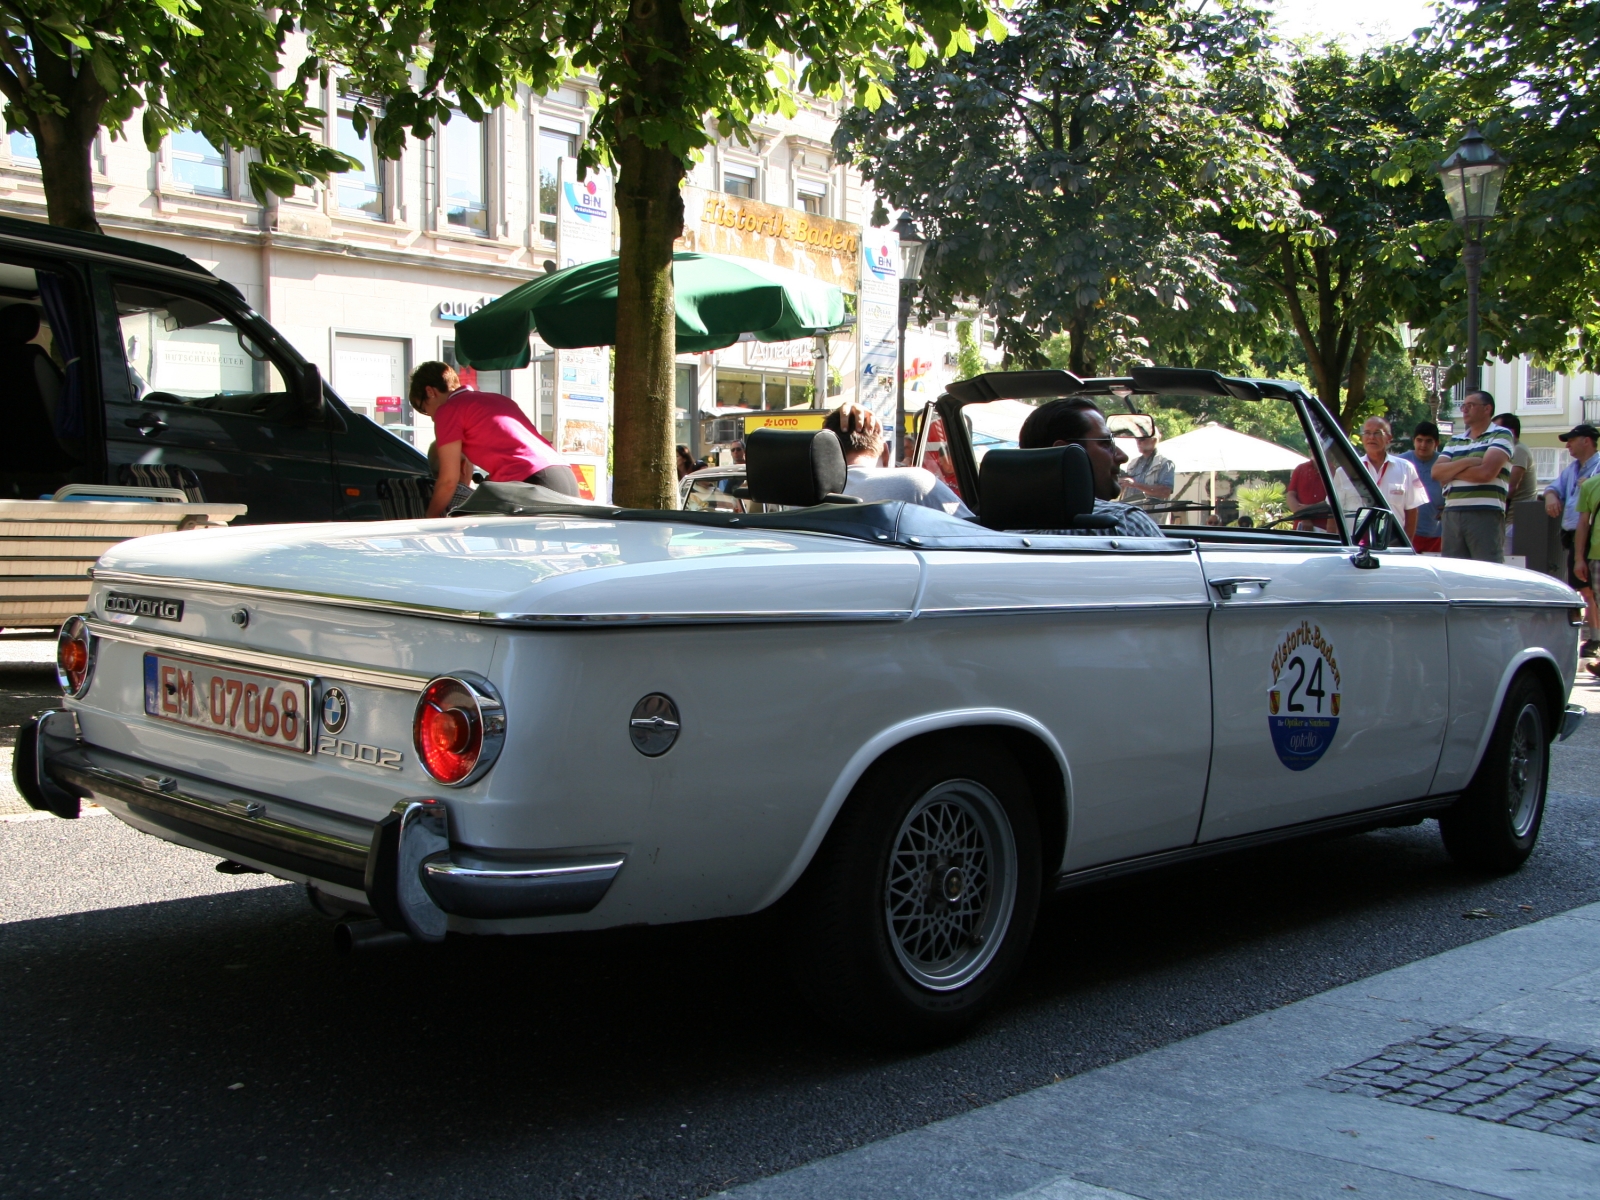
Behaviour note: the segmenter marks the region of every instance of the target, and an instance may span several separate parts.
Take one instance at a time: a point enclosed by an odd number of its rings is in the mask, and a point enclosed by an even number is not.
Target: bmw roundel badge
[[[349,713],[348,700],[343,690],[337,687],[328,687],[323,694],[321,704],[321,719],[324,729],[331,734],[337,734],[345,727]]]

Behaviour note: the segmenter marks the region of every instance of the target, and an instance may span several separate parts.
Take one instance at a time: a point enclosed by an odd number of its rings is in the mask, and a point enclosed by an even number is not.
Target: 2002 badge
[[[1269,726],[1276,754],[1287,768],[1298,771],[1310,768],[1323,756],[1336,735],[1341,705],[1340,676],[1335,651],[1318,626],[1303,621],[1284,632],[1271,663],[1272,682],[1268,692]]]

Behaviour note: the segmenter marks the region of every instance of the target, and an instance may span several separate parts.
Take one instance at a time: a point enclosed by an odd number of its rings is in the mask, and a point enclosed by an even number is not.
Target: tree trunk
[[[91,148],[98,125],[97,115],[85,138],[79,130],[86,122],[49,113],[29,119],[28,125],[37,145],[49,225],[96,233],[102,232],[96,218],[92,182]]]
[[[615,376],[614,502],[627,507],[660,509],[677,508],[674,432],[676,327],[672,263],[673,243],[683,230],[682,162],[664,147],[648,148],[637,137],[625,139],[619,148],[619,174],[616,191],[620,237]]]
[[[1357,332],[1352,348],[1343,408],[1330,408],[1346,433],[1354,433],[1354,422],[1361,414],[1367,403],[1366,390],[1370,361],[1374,345],[1373,331],[1368,328],[1363,328]]]
[[[638,129],[659,115],[673,116],[682,109],[683,62],[692,51],[683,7],[674,0],[629,0],[623,55],[638,74],[632,94],[614,99],[620,110],[616,200],[620,230],[615,387],[614,500],[627,507],[666,509],[678,507],[674,435],[676,327],[672,262],[673,244],[683,231],[684,162],[664,145],[647,146]]]

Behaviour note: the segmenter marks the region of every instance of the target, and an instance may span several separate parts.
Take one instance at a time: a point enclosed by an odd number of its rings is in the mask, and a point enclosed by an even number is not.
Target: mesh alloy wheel
[[[895,837],[885,879],[884,912],[888,936],[899,963],[915,983],[934,992],[960,988],[983,971],[1002,945],[1015,908],[1018,866],[1016,843],[1005,808],[990,790],[971,780],[953,780],[936,785],[911,807]]]

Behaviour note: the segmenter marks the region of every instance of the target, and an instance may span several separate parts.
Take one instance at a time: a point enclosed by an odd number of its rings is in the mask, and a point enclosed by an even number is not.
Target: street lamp
[[[905,432],[906,332],[928,244],[907,212],[902,213],[894,228],[899,238],[900,256],[898,354],[897,388],[894,433],[891,442],[893,449],[892,460],[897,463],[901,460],[901,447]]]
[[[1484,251],[1481,239],[1483,226],[1495,213],[1509,163],[1498,154],[1475,127],[1469,127],[1454,150],[1440,165],[1437,172],[1454,220],[1463,227],[1465,241],[1463,255],[1468,293],[1466,390],[1468,394],[1481,388],[1481,368],[1479,352],[1479,288]]]

